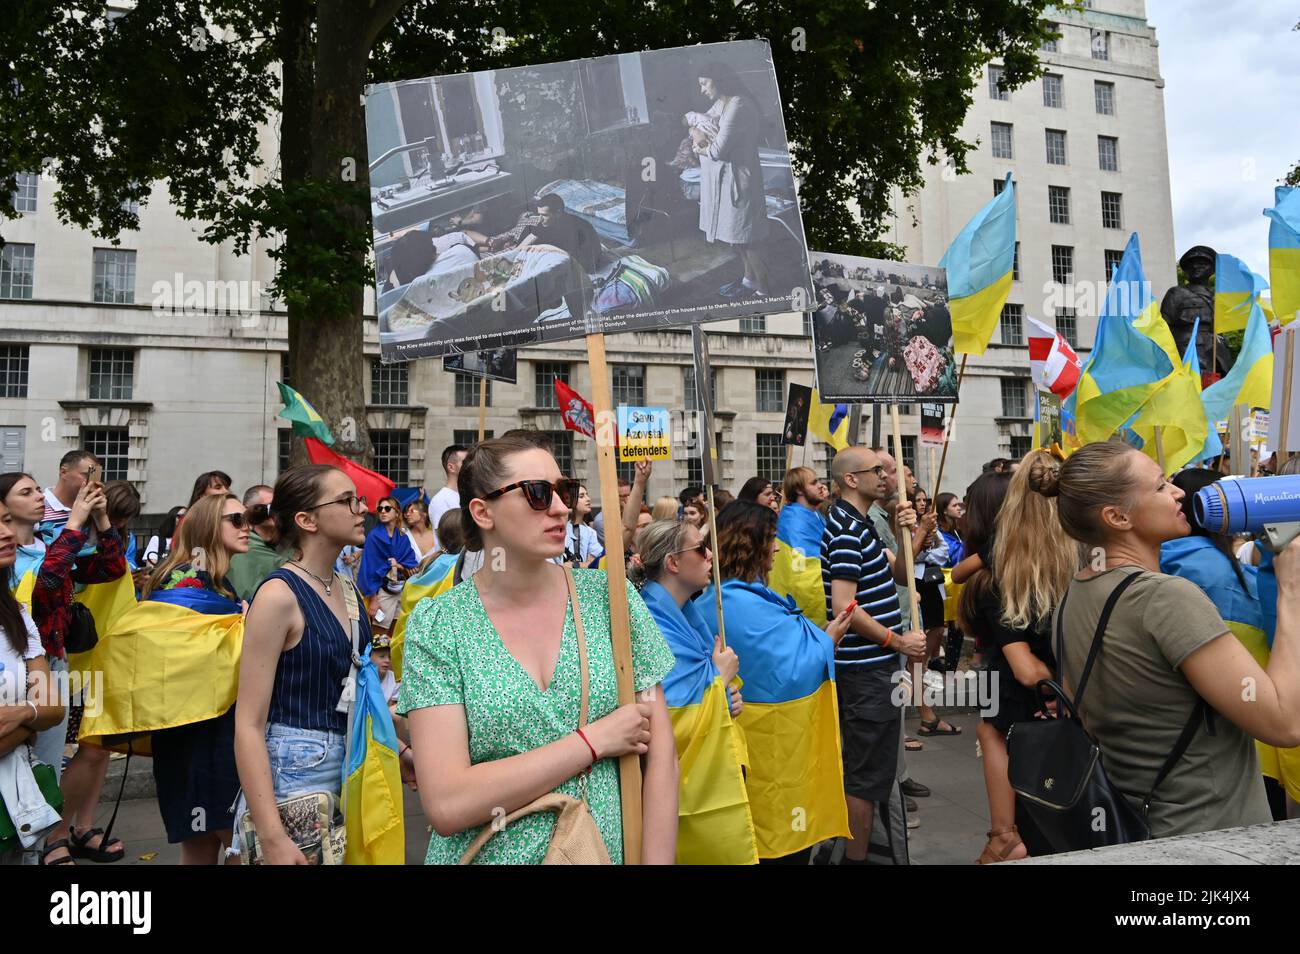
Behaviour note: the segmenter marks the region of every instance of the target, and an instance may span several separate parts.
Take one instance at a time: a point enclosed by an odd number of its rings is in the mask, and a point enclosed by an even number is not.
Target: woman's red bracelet
[[[596,751],[581,728],[576,730],[579,736],[591,752],[592,758],[592,766],[599,758]]]

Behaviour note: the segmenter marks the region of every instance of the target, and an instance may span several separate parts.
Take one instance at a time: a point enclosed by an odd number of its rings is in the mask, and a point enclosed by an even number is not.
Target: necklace
[[[327,582],[315,574],[299,562],[291,559],[290,564],[300,569],[316,581],[321,584],[327,597],[331,596],[331,587],[335,573],[331,572],[331,577],[329,582]]]

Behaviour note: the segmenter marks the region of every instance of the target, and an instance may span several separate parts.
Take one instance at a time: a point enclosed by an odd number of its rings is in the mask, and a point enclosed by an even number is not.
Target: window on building
[[[904,466],[910,468],[915,477],[917,473],[917,435],[901,435],[901,448]]]
[[[24,398],[28,396],[29,358],[29,345],[0,345],[0,397],[15,398]]]
[[[688,411],[702,410],[700,403],[695,381],[695,370],[694,365],[683,367],[684,401],[684,409]],[[716,369],[710,367],[710,396],[712,407],[717,408],[716,387]]]
[[[806,311],[801,313],[802,323],[802,333],[804,337],[812,338],[812,325],[811,314]]]
[[[617,459],[616,453],[616,479],[630,483],[634,482],[635,474],[635,462],[631,461],[624,462]],[[644,505],[653,508],[653,501],[646,500]]]
[[[1054,53],[1059,51],[1059,39],[1049,39],[1043,41],[1041,48],[1044,52],[1050,52]],[[1052,24],[1052,29],[1057,30],[1060,24]]]
[[[991,140],[992,154],[994,158],[1009,159],[1014,159],[1013,142],[1013,125],[1008,123],[991,122]]]
[[[645,365],[613,365],[612,370],[612,399],[615,406],[623,405],[630,406],[645,406]]]
[[[410,431],[406,429],[371,429],[370,434],[375,471],[391,479],[397,486],[407,486],[410,481]]]
[[[8,242],[0,250],[0,298],[7,299],[29,300],[33,297],[35,244],[24,244]]]
[[[94,454],[98,459],[103,469],[101,477],[103,481],[127,479],[129,459],[129,428],[114,428],[82,427],[80,438],[80,446]]]
[[[492,406],[492,389],[493,381],[456,372],[454,385],[455,391],[454,402],[457,407],[479,407],[480,380],[484,380],[486,387],[486,406]]]
[[[775,483],[783,480],[785,471],[785,449],[782,443],[782,435],[759,433],[756,438],[756,452],[757,474],[764,479]]]
[[[1123,250],[1118,250],[1108,249],[1104,251],[1105,282],[1110,282],[1115,270],[1119,265],[1123,257]]]
[[[135,299],[136,254],[135,250],[115,249],[95,249],[93,253],[93,301],[98,303],[117,304],[133,304]]]
[[[995,100],[1004,101],[1010,101],[1010,93],[1003,88],[1004,69],[1000,66],[988,65],[988,85],[990,98]]]
[[[1052,245],[1051,250],[1053,282],[1064,285],[1072,283],[1074,271],[1073,260],[1074,249],[1070,246]]]
[[[1106,115],[1115,115],[1115,84],[1108,81],[1094,81],[1094,90],[1095,110],[1097,114]]]
[[[1013,281],[1020,281],[1019,254],[1020,242],[1016,241],[1014,246],[1013,257],[1013,274],[1012,272]]]
[[[19,213],[33,213],[37,211],[37,204],[39,176],[31,173],[16,173],[16,188],[13,194],[13,209]]]
[[[1024,418],[1028,416],[1027,393],[1027,379],[1021,378],[1000,378],[1002,409],[1002,417]]]
[[[552,448],[552,454],[562,475],[574,476],[574,432],[567,430],[559,430],[542,432],[549,438]],[[599,487],[589,487],[589,492],[592,496],[594,505],[598,505]]]
[[[766,333],[767,329],[766,322],[766,315],[743,317],[739,319],[739,329],[741,333],[755,333],[757,334]]]
[[[1077,347],[1077,317],[1074,309],[1064,308],[1058,308],[1055,315],[1056,329],[1072,347]]]
[[[452,443],[468,447],[478,442],[478,433],[477,428],[474,429],[454,429],[452,433]],[[494,435],[494,429],[486,429],[484,432],[484,439],[491,439]]]
[[[286,351],[280,354],[280,380],[286,385],[292,387],[289,371],[289,357]]]
[[[1001,342],[1005,345],[1024,345],[1024,339],[1023,304],[1006,303],[1003,307],[1000,317]]]
[[[1118,137],[1098,136],[1099,168],[1104,171],[1118,171]]]
[[[292,445],[292,428],[277,428],[277,473],[282,473],[288,470],[290,466],[290,457]]]
[[[379,359],[371,359],[371,404],[404,406],[408,404],[409,385],[408,376],[408,366],[406,362],[385,364]]]
[[[1070,191],[1069,187],[1049,186],[1049,220],[1055,224],[1070,224]]]
[[[133,396],[134,352],[128,349],[102,348],[90,350],[88,396],[90,400],[131,400]]]
[[[1020,436],[1010,436],[1009,456],[1012,461],[1021,461],[1032,448],[1032,437],[1028,435]]]
[[[1045,107],[1054,108],[1064,108],[1063,76],[1056,74],[1045,74],[1043,78],[1043,103]]]
[[[759,412],[785,412],[785,374],[784,370],[756,369],[756,407]]]
[[[1114,229],[1123,229],[1122,202],[1122,194],[1109,192],[1101,192],[1102,221],[1103,228]]]
[[[554,409],[559,407],[554,383],[557,379],[567,385],[570,381],[570,367],[568,363],[558,362],[539,361],[533,363],[534,373],[534,403],[536,407]]]
[[[1093,29],[1091,32],[1091,57],[1096,60],[1109,61],[1109,34],[1103,30]]]
[[[1066,137],[1066,132],[1062,130],[1048,129],[1045,131],[1046,151],[1046,160],[1048,164],[1063,165],[1067,164]]]
[[[122,210],[138,217],[140,209],[140,203],[138,199],[130,198],[124,198],[119,205]]]

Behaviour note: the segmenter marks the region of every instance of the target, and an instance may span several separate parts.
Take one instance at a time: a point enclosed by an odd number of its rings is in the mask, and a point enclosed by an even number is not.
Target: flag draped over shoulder
[[[813,626],[788,598],[780,597],[764,585],[725,580],[722,589],[728,644],[739,656],[745,703],[738,721],[744,733],[749,759],[746,781],[760,858],[783,857],[827,839],[848,835],[835,685],[833,644],[825,632]],[[712,637],[716,633],[713,587],[707,588],[694,602]]]
[[[826,405],[821,402],[818,390],[813,390],[808,423],[809,431],[824,442],[839,450],[848,446],[848,423],[849,409],[847,404]]]
[[[454,584],[455,567],[458,559],[458,554],[442,553],[423,572],[408,579],[402,589],[399,613],[393,628],[390,647],[392,670],[395,679],[400,682],[402,678],[402,662],[404,654],[405,631],[409,617],[421,599],[435,597],[451,589]]]
[[[17,548],[16,561],[10,572],[11,591],[20,604],[31,613],[34,588],[46,551],[35,547],[21,546]]]
[[[679,814],[676,862],[680,864],[757,864],[759,854],[743,769],[747,762],[744,735],[731,715],[727,688],[712,660],[714,638],[700,615],[700,608],[689,602],[680,609],[665,587],[649,581],[640,592],[676,659],[675,667],[663,680],[664,697],[672,720],[679,763]]]
[[[1275,207],[1263,211],[1270,218],[1269,243],[1269,262],[1273,312],[1282,324],[1287,324],[1294,320],[1300,307],[1300,188],[1280,186],[1275,189]]]
[[[126,752],[126,736],[205,721],[223,714],[235,703],[244,627],[241,605],[205,589],[184,587],[158,591],[120,615],[88,655],[85,668],[102,673],[102,688],[91,682],[78,741]],[[148,737],[132,739],[130,748],[138,754],[152,754]],[[102,700],[93,697],[102,691]]]
[[[292,432],[300,437],[317,439],[326,445],[333,445],[335,440],[326,423],[312,405],[295,390],[282,382],[276,382],[285,408],[277,415],[292,422]]]
[[[1157,389],[1128,426],[1143,440],[1143,451],[1163,465],[1166,473],[1173,473],[1199,457],[1209,431],[1204,408],[1201,402],[1201,374],[1196,346],[1199,323],[1196,319],[1184,359],[1176,369],[1160,383]]]
[[[371,650],[368,646],[357,675],[355,702],[342,784],[343,808],[347,837],[345,863],[351,865],[402,865],[405,859],[402,791],[397,735],[384,696],[380,676],[370,657]]]
[[[1196,459],[1218,456],[1222,451],[1222,443],[1217,434],[1217,423],[1229,417],[1232,408],[1237,405],[1266,409],[1270,408],[1273,376],[1273,361],[1272,340],[1267,321],[1257,301],[1252,306],[1241,348],[1230,372],[1205,390],[1201,398],[1209,428],[1204,449]]]
[[[821,537],[825,526],[818,512],[792,500],[783,506],[778,517],[777,532],[777,549],[767,584],[777,594],[792,598],[800,610],[819,628],[826,624],[826,603],[820,558]]]
[[[97,633],[102,634],[110,632],[113,626],[122,615],[137,605],[134,582],[132,574],[128,572],[109,582],[87,585],[74,595],[74,600],[88,607],[94,619]],[[83,686],[92,674],[92,651],[84,653],[68,653],[69,670],[82,672]]]
[[[1216,260],[1214,299],[1214,330],[1216,334],[1245,329],[1250,314],[1252,303],[1258,302],[1263,291],[1268,288],[1268,283],[1263,277],[1253,273],[1245,263],[1233,256],[1219,253]]]
[[[938,264],[946,269],[954,352],[982,355],[986,350],[1010,292],[1013,278],[1016,237],[1016,198],[1012,176],[1008,172],[1002,191],[978,212],[957,235]]]
[[[1112,279],[1099,318],[1094,347],[1081,373],[1079,384],[1063,405],[1062,423],[1065,430],[1069,421],[1079,444],[1107,440],[1131,418],[1182,362],[1174,342],[1145,281],[1137,234],[1133,233]]]
[[[368,509],[373,512],[380,499],[391,494],[395,486],[394,482],[385,476],[365,468],[325,446],[315,438],[307,437],[304,442],[309,458],[313,464],[327,464],[338,468],[348,475],[356,486],[358,495],[367,497]]]

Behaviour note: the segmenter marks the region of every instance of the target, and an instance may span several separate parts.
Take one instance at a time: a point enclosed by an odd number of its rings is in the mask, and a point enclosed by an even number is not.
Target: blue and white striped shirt
[[[885,549],[870,522],[855,507],[841,499],[830,510],[826,528],[822,535],[820,556],[828,619],[834,619],[831,597],[832,580],[853,580],[856,585],[856,597],[860,607],[882,625],[898,633],[904,630],[896,585]],[[865,665],[878,666],[897,664],[897,652],[883,649],[877,642],[850,631],[842,639],[835,653],[836,665]]]

